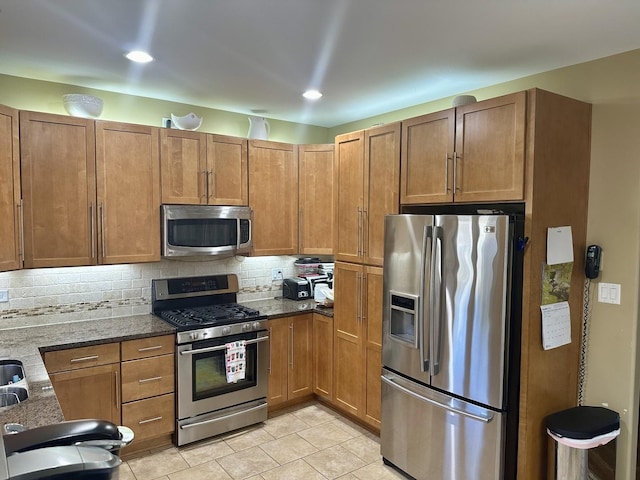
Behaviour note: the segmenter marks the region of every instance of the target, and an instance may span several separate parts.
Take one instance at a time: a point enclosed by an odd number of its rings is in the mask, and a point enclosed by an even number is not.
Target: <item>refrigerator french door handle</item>
[[[431,270],[432,266],[431,261],[427,266],[427,259],[430,258],[433,243],[433,239],[432,235],[433,231],[431,226],[425,226],[423,231],[421,263],[420,288],[420,292],[418,310],[418,316],[416,332],[418,336],[418,343],[420,355],[420,364],[421,372],[426,372],[430,371],[429,360],[430,355],[429,348],[430,315],[428,314],[431,309],[429,298],[429,305],[425,305],[425,300],[427,298],[427,273],[431,279]]]
[[[443,325],[443,320],[442,273],[443,260],[442,227],[434,226],[432,236],[431,267],[431,287],[429,292],[431,305],[430,314],[431,319],[429,336],[430,366],[430,374],[433,376],[438,374],[440,370],[441,352],[441,332]]]
[[[450,412],[464,416],[487,424],[493,420],[493,415],[483,416],[460,410],[432,399],[423,396],[397,383],[392,379],[382,375],[381,380],[394,388],[396,388],[404,393],[417,399],[433,405],[437,407],[442,408]]]

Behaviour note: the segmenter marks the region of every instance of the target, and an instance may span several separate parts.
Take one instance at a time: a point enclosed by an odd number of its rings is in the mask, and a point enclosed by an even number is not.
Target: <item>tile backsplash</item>
[[[272,269],[281,269],[285,278],[295,275],[294,262],[297,258],[288,256],[248,257],[237,256],[223,259],[201,262],[165,260],[154,263],[35,269],[29,269],[0,273],[0,290],[8,290],[9,301],[0,303],[0,327],[8,328],[151,313],[151,280],[158,278],[212,274],[234,273],[239,277],[240,289],[237,300],[244,301],[271,298],[282,295],[282,280],[272,281]]]

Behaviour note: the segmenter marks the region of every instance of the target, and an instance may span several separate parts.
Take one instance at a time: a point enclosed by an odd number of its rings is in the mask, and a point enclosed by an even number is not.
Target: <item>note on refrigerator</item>
[[[542,319],[542,335],[543,349],[547,350],[571,343],[571,327],[569,302],[560,302],[547,305],[541,305]]]

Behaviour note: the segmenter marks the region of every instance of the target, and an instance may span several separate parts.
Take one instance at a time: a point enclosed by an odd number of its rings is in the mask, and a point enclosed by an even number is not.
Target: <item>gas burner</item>
[[[228,324],[247,319],[251,319],[260,316],[260,311],[237,304],[228,304],[212,305],[197,307],[192,307],[163,311],[159,313],[161,318],[177,327],[195,327]]]

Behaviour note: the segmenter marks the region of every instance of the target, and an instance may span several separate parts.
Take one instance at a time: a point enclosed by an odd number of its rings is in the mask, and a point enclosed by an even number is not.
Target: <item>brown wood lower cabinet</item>
[[[334,335],[334,367],[333,402],[338,408],[377,429],[380,429],[381,395],[381,349],[382,327],[382,268],[341,262],[335,262],[335,286]]]
[[[105,420],[118,424],[120,420],[120,343],[109,343],[100,345],[45,352],[44,361],[65,419],[70,420],[89,418],[93,418]]]
[[[313,391],[312,339],[313,319],[313,314],[300,315],[269,320],[269,335],[270,339],[269,366],[268,404],[270,408],[288,401],[312,395]]]
[[[158,445],[168,442],[175,428],[174,385],[174,349],[175,337],[171,335],[160,336],[48,352],[44,353],[44,361],[64,416],[65,420],[96,418],[127,426],[134,431],[133,451],[141,443],[162,440]]]
[[[116,363],[61,372],[50,374],[50,379],[63,413],[65,420],[73,420],[90,418],[106,420],[116,424],[120,424],[119,378],[120,364]]]
[[[313,392],[318,396],[327,400],[331,399],[333,391],[333,317],[326,316],[321,314],[313,313],[313,357],[314,385]]]

